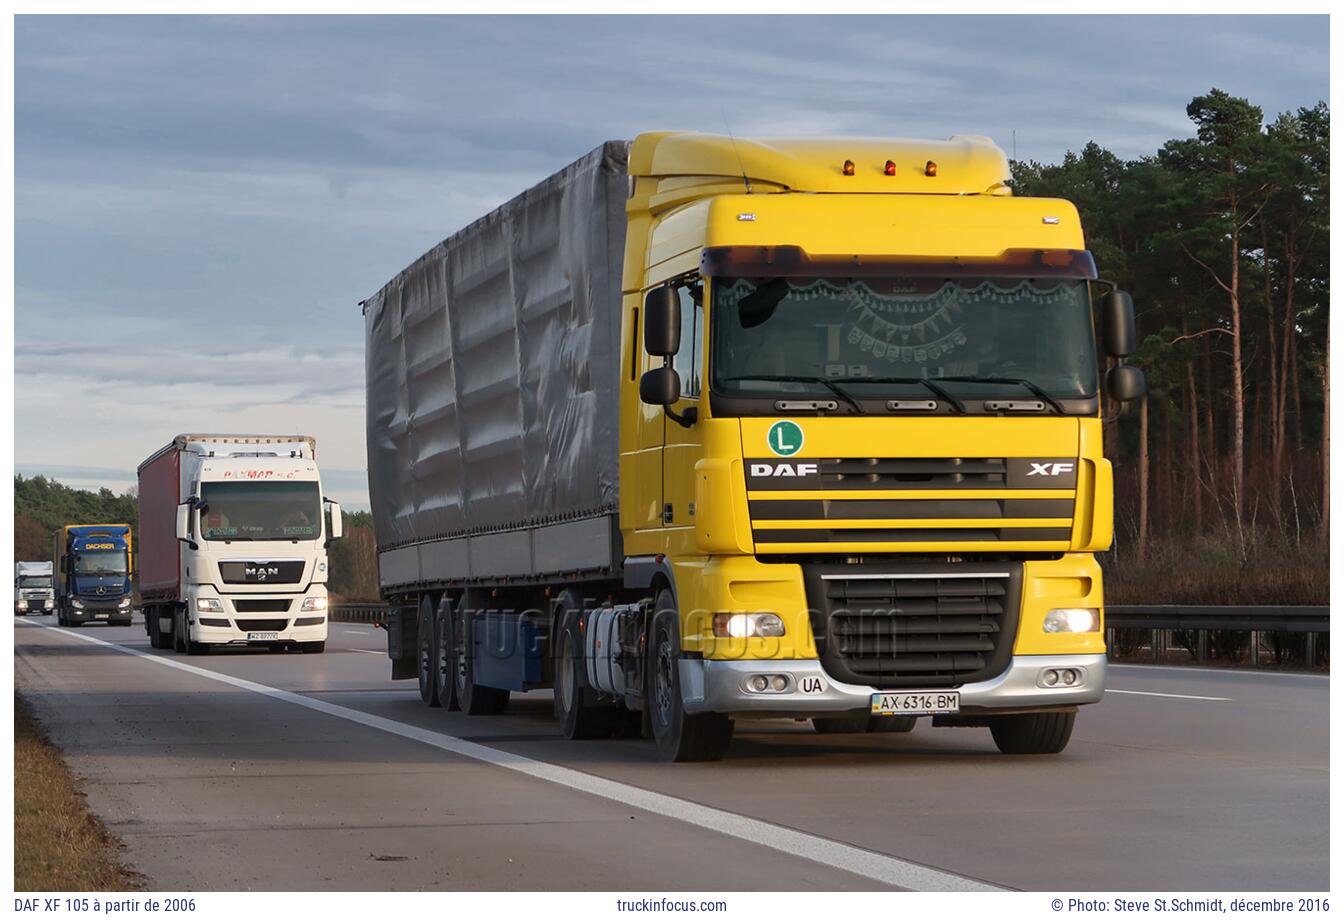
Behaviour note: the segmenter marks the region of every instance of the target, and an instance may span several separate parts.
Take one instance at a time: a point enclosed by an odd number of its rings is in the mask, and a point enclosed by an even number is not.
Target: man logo
[[[801,462],[796,464],[782,463],[778,464],[764,463],[750,463],[749,473],[752,478],[787,477],[803,477],[818,474],[818,463]]]
[[[271,566],[254,566],[245,566],[245,577],[249,577],[257,581],[265,581],[270,576],[279,574],[279,567]]]
[[[1041,463],[1031,462],[1031,468],[1026,475],[1031,476],[1056,476],[1073,472],[1074,468],[1074,463]]]
[[[798,424],[788,420],[782,420],[772,424],[767,433],[767,446],[777,455],[786,457],[794,455],[801,450],[804,440],[802,429]]]

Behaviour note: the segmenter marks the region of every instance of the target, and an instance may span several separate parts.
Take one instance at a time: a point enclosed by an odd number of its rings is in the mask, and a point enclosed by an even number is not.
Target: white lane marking
[[[1130,695],[1137,695],[1170,698],[1206,701],[1234,701],[1230,698],[1169,693],[1147,691],[1125,690],[1106,688],[1105,692]]]
[[[1185,666],[1171,666],[1140,664],[1126,664],[1108,663],[1107,669],[1126,669],[1140,671],[1169,671],[1188,674],[1193,673],[1204,675],[1225,675],[1231,677],[1257,676],[1264,677],[1298,677],[1328,680],[1330,675],[1299,672],[1203,667],[1193,665]]]
[[[1001,891],[998,886],[814,835],[519,755],[236,677],[45,624],[23,624],[54,631],[75,639],[99,645],[148,661],[392,734],[469,758],[686,823],[887,884],[916,891]]]
[[[361,630],[343,629],[340,631],[344,634],[353,635],[368,635],[370,631],[366,630]]]
[[[374,650],[358,649],[346,649],[349,651],[364,653],[369,654],[381,655],[385,655],[385,653],[381,651]]]

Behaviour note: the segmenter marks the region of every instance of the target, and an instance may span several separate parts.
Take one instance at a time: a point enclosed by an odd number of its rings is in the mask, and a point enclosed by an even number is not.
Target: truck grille
[[[753,536],[758,552],[802,552],[829,544],[862,544],[866,553],[880,544],[891,544],[888,551],[901,551],[916,543],[953,544],[961,548],[969,544],[1031,543],[1042,549],[1067,549],[1072,530],[1077,482],[1076,458],[1034,460],[1023,458],[822,458],[808,461],[746,460],[747,482]]]
[[[1000,674],[1008,665],[1015,636],[1021,585],[1021,566],[1017,562],[969,565],[881,566],[805,566],[805,575],[814,631],[823,668],[836,680],[887,689],[906,687],[938,688],[985,680]]]
[[[290,622],[286,619],[238,619],[234,623],[239,630],[247,632],[279,632],[285,630]]]
[[[304,562],[300,560],[287,560],[283,561],[224,561],[219,563],[222,582],[230,584],[289,584],[301,582],[304,571]]]
[[[288,612],[292,601],[286,598],[262,598],[258,599],[240,598],[235,598],[233,602],[236,612],[243,613]]]

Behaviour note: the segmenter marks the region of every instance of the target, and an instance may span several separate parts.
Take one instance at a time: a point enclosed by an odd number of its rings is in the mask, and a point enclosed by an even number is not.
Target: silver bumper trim
[[[724,661],[681,659],[679,668],[685,708],[688,713],[712,712],[786,718],[868,711],[872,694],[878,692],[878,688],[840,683],[825,673],[818,659],[805,659]],[[962,714],[996,710],[1046,708],[1083,705],[1100,701],[1104,691],[1106,655],[1047,655],[1013,656],[1007,670],[993,679],[952,688],[959,691]],[[1081,671],[1081,682],[1070,687],[1042,687],[1037,682],[1042,669],[1066,667]],[[781,692],[753,692],[747,689],[747,680],[754,675],[782,675],[789,679],[787,688]]]

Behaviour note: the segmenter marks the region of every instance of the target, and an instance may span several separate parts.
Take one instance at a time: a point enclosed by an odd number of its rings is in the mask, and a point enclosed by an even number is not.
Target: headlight
[[[196,601],[196,609],[198,612],[211,613],[223,613],[224,609],[221,600],[214,598],[198,598]]]
[[[1100,631],[1100,611],[1096,608],[1057,608],[1049,611],[1045,617],[1043,628],[1045,633],[1079,633]]]
[[[21,600],[16,601],[16,607],[20,609],[24,609],[28,606],[28,602],[25,600],[19,599]]]
[[[783,621],[776,613],[742,613],[738,614],[720,613],[713,616],[713,634],[718,637],[740,638],[753,637],[782,637],[785,633]]]
[[[70,602],[72,607],[78,609],[82,609],[84,605],[78,598],[72,598]]]
[[[322,611],[327,610],[327,598],[323,597],[308,597],[303,600],[301,607],[301,612]]]
[[[131,606],[131,598],[125,597],[119,602],[118,607],[123,609]]]

